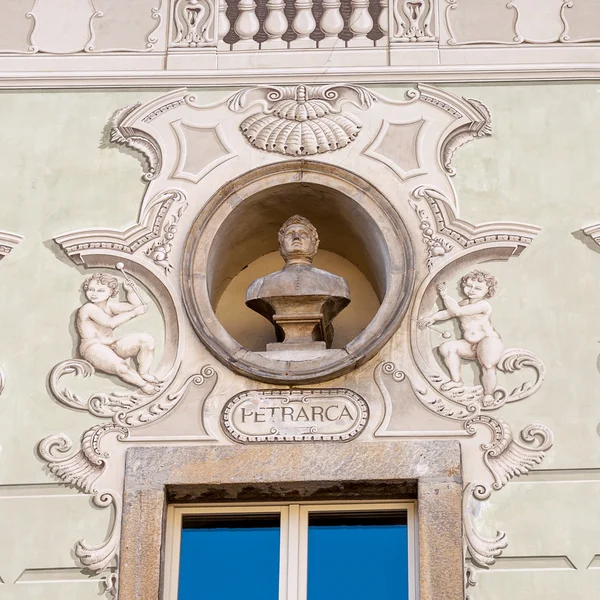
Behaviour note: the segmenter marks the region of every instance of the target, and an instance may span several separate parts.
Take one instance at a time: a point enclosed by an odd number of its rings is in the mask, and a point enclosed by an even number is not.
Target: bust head
[[[279,231],[278,238],[281,255],[287,263],[290,261],[311,263],[318,250],[319,242],[319,238],[316,228],[312,225],[308,219],[298,215],[294,215],[285,221]]]

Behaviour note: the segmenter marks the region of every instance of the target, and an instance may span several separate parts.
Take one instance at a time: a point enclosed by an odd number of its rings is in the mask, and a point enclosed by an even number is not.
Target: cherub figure
[[[159,380],[149,373],[154,357],[155,344],[152,336],[144,333],[134,333],[118,338],[114,335],[114,330],[121,325],[148,311],[148,306],[144,304],[131,283],[122,283],[126,294],[127,302],[110,301],[118,294],[118,279],[104,273],[96,273],[84,280],[83,289],[88,300],[77,312],[76,324],[80,339],[79,354],[99,371],[117,376],[125,382],[137,387],[146,394],[155,394],[159,389]],[[137,370],[131,367],[128,358],[136,358]]]
[[[493,394],[497,387],[497,368],[504,350],[502,339],[491,323],[492,307],[488,301],[497,291],[498,282],[494,276],[487,272],[479,270],[473,270],[461,278],[462,291],[466,298],[460,302],[449,296],[445,282],[438,284],[437,289],[445,308],[419,321],[418,325],[421,330],[438,322],[458,317],[463,336],[461,340],[443,342],[438,348],[452,379],[439,387],[445,391],[464,387],[461,374],[461,359],[476,360],[481,368],[481,381],[483,389],[483,405],[490,406],[494,400]]]

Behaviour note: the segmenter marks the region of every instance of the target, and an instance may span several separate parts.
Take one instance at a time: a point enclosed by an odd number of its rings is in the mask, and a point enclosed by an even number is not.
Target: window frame
[[[417,600],[419,596],[419,555],[417,502],[413,500],[359,501],[353,500],[343,501],[337,500],[332,502],[314,501],[265,502],[193,504],[171,504],[167,506],[165,541],[165,564],[163,587],[163,600],[177,600],[178,593],[181,535],[183,518],[188,515],[207,515],[280,514],[280,535],[279,600],[307,600],[308,580],[308,522],[310,513],[376,512],[395,511],[406,511],[408,543],[408,600]]]

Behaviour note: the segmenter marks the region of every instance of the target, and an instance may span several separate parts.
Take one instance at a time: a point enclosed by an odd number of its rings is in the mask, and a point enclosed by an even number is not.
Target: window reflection
[[[364,600],[368,598],[379,600],[409,600],[408,569],[408,536],[407,517],[405,511],[377,512],[315,513],[309,514],[308,551],[308,600]]]
[[[178,600],[240,600],[278,600],[279,590],[280,534],[280,516],[276,514],[240,515],[196,515],[183,517],[181,536],[179,584]]]

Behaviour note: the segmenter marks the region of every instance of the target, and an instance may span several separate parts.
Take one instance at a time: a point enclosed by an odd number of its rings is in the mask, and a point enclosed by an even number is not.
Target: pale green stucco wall
[[[600,549],[600,454],[598,392],[600,338],[595,311],[600,293],[600,253],[577,232],[583,225],[600,219],[597,189],[600,184],[599,86],[592,84],[558,84],[451,86],[452,93],[482,100],[492,112],[494,136],[460,148],[454,160],[461,218],[475,223],[507,220],[538,224],[544,230],[520,258],[490,266],[500,282],[500,292],[493,301],[495,325],[509,346],[528,348],[544,360],[548,373],[543,389],[529,400],[504,407],[500,417],[510,422],[516,432],[530,422],[542,422],[555,432],[555,444],[538,472],[514,482],[493,496],[485,507],[483,521],[506,532],[510,542],[504,557],[526,557],[497,562],[497,568],[481,576],[475,595],[479,600],[593,598],[600,587],[600,570],[586,568]],[[112,112],[125,105],[154,98],[165,91],[29,92],[0,94],[0,166],[3,196],[0,205],[0,229],[22,234],[26,238],[0,265],[0,363],[7,376],[7,386],[0,400],[0,579],[0,599],[91,600],[98,597],[98,584],[85,582],[73,562],[71,547],[78,538],[102,542],[110,515],[90,506],[89,498],[56,485],[34,453],[36,443],[50,433],[62,431],[75,440],[96,421],[89,415],[65,409],[52,400],[46,389],[47,374],[58,361],[73,355],[72,315],[80,305],[82,275],[51,241],[54,236],[74,229],[97,226],[122,228],[135,222],[144,187],[140,163],[126,152],[104,144],[103,129]],[[160,343],[161,327],[153,310],[135,324],[144,323]],[[198,104],[209,103],[229,93],[228,89],[197,93]],[[402,98],[403,88],[377,87],[377,92]],[[23,571],[35,569],[21,578],[37,578],[37,583],[16,583]],[[569,557],[537,562],[528,557]]]

